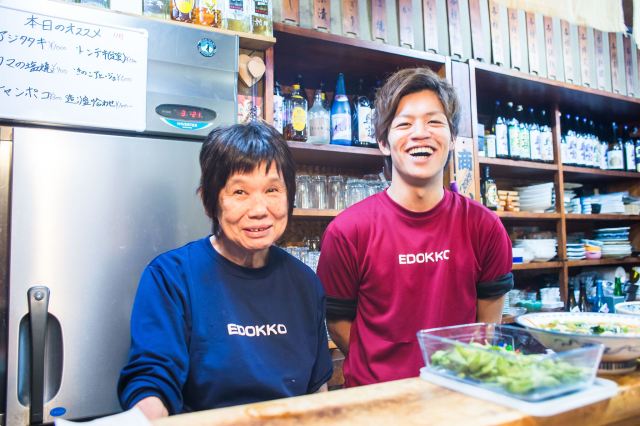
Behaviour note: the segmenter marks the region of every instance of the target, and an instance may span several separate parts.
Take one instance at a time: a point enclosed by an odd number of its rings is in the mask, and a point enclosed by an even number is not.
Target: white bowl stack
[[[533,256],[532,262],[542,262],[549,261],[557,255],[557,239],[517,239],[514,243],[514,247],[519,248],[523,248],[527,251],[531,252]]]
[[[553,182],[531,185],[523,187],[516,187],[515,189],[519,191],[520,210],[523,211],[542,213],[549,210],[553,210],[554,204],[554,193],[553,195],[554,186]]]

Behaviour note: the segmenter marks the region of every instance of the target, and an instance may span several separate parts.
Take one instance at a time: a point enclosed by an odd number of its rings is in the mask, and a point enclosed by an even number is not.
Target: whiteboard
[[[69,125],[144,131],[146,126],[146,99],[148,34],[144,29],[109,26],[96,22],[80,21],[30,10],[23,6],[0,6],[0,118],[29,121],[57,123]],[[111,12],[98,12],[95,17]]]

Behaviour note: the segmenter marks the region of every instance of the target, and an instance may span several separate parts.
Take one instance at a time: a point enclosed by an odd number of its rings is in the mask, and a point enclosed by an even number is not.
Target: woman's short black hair
[[[199,190],[206,213],[213,220],[213,233],[219,235],[220,227],[217,219],[219,210],[219,195],[230,177],[237,173],[250,173],[263,164],[267,165],[267,171],[273,163],[284,180],[287,192],[288,212],[290,217],[293,210],[296,186],[295,181],[295,165],[292,154],[285,140],[272,126],[262,122],[256,121],[245,124],[239,124],[218,127],[208,135],[202,146],[199,158],[201,170],[201,176]]]

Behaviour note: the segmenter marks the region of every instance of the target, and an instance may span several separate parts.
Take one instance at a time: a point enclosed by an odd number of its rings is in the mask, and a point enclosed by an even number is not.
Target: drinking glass
[[[312,208],[311,187],[311,180],[309,175],[298,175],[296,178],[296,188],[295,205],[297,208],[306,209]]]
[[[327,208],[332,209],[341,210],[345,208],[345,193],[344,180],[342,176],[328,176],[328,199]]]
[[[323,175],[311,176],[311,198],[312,208],[321,209],[327,209],[327,181],[326,176]]]

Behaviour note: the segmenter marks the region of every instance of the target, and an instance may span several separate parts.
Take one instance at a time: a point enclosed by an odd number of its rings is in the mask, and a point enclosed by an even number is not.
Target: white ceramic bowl
[[[623,315],[619,314],[589,313],[551,312],[547,313],[535,313],[522,315],[516,318],[516,322],[525,327],[544,345],[556,351],[562,351],[581,346],[587,343],[602,343],[605,347],[602,362],[616,362],[629,361],[640,357],[640,333],[636,334],[603,335],[570,333],[544,329],[544,325],[552,321],[565,322],[584,322],[594,326],[598,325],[615,324],[633,325],[640,328],[640,316]]]
[[[620,314],[635,315],[640,315],[640,301],[634,301],[632,302],[625,302],[619,303],[615,305],[615,312]]]

